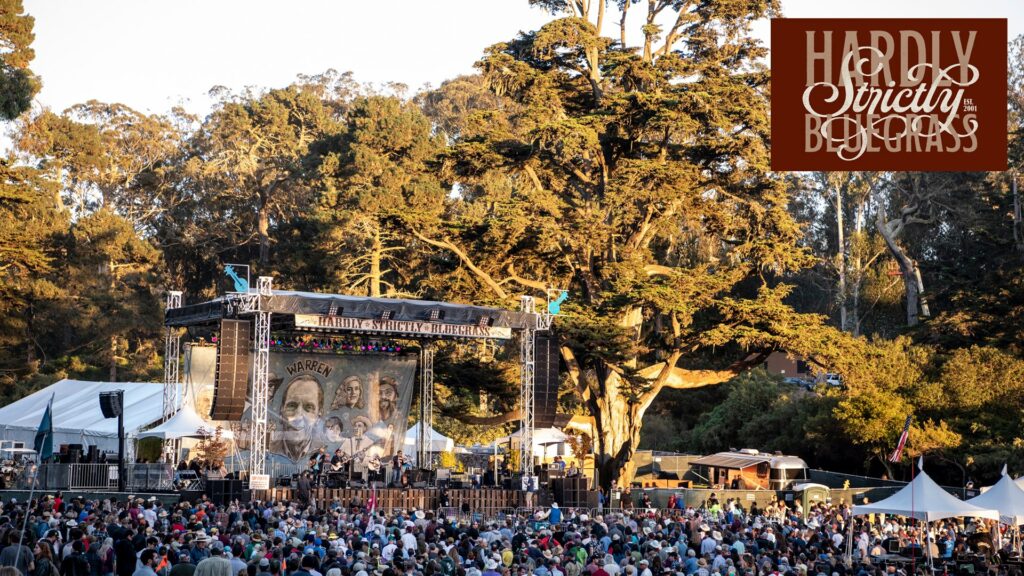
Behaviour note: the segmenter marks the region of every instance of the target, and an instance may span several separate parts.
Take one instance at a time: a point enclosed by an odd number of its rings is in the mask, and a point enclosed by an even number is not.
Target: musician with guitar
[[[403,468],[406,461],[402,450],[398,450],[392,459],[391,485],[398,486]]]
[[[325,467],[327,460],[325,449],[321,446],[309,459],[309,468],[313,476],[315,485],[319,485],[322,473],[325,471]]]

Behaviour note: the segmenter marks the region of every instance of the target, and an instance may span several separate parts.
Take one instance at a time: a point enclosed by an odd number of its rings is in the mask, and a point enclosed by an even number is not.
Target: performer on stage
[[[326,453],[324,447],[321,446],[309,459],[309,467],[314,479],[314,484],[319,485],[324,468],[327,461]]]
[[[391,484],[394,486],[398,486],[405,461],[405,458],[402,450],[398,450],[394,457],[392,459],[392,463]]]
[[[338,472],[342,471],[346,464],[347,460],[341,449],[342,448],[337,448],[334,453],[331,459],[331,472]]]

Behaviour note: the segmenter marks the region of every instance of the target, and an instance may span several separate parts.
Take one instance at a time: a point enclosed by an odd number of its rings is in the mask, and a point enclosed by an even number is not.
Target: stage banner
[[[310,458],[323,447],[328,461],[337,448],[355,463],[357,469],[377,469],[402,448],[414,391],[418,359],[417,355],[350,355],[271,353],[270,360],[267,454],[268,473],[278,476],[308,469]],[[189,359],[194,372],[186,368],[186,382],[191,383],[199,414],[208,418],[213,379],[208,377],[206,350],[194,350]],[[245,468],[249,443],[251,396],[241,422],[222,424],[234,432],[238,451],[235,468]]]

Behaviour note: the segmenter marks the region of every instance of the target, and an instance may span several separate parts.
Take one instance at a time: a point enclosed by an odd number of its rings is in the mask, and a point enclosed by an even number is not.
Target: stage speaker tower
[[[545,332],[538,332],[536,336],[534,389],[534,416],[536,429],[553,427],[557,410],[559,381],[559,343],[555,337]]]
[[[217,360],[214,391],[210,418],[214,420],[237,421],[241,419],[244,410],[248,384],[250,321],[230,320],[221,320],[221,328],[217,348]]]

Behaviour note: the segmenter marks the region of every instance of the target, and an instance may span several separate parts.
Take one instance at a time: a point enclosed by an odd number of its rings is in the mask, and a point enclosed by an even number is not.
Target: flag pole
[[[36,466],[35,473],[30,475],[30,492],[26,504],[22,530],[20,531],[18,545],[14,562],[16,568],[19,562],[31,507],[44,453],[48,459],[52,454],[53,418],[52,407],[55,393],[49,401],[39,428],[36,439]],[[46,446],[48,437],[50,441],[50,450],[46,451]]]
[[[32,502],[34,497],[34,491],[36,486],[38,474],[41,466],[40,462],[41,458],[38,452],[36,458],[36,469],[35,474],[31,475],[30,493],[26,504],[22,530],[20,531],[18,545],[14,562],[14,567],[18,566],[21,551],[23,547],[24,536],[27,529],[27,524]]]

